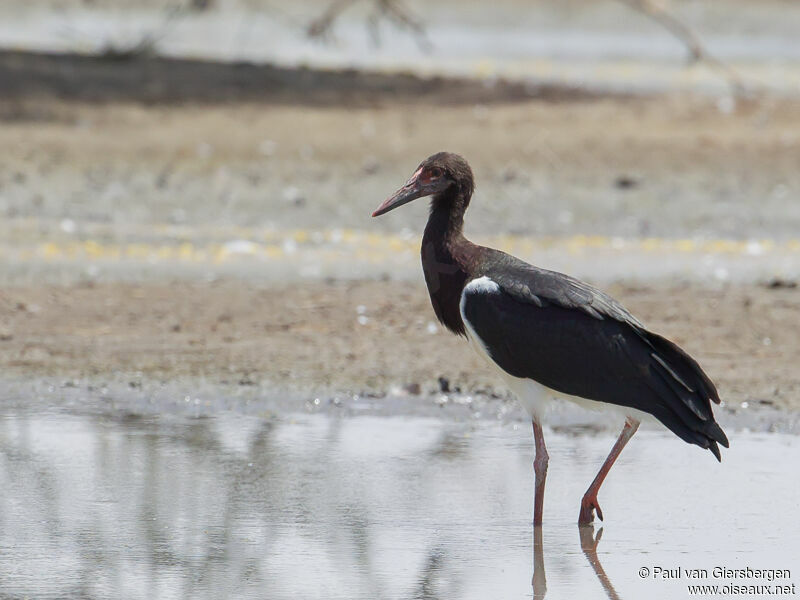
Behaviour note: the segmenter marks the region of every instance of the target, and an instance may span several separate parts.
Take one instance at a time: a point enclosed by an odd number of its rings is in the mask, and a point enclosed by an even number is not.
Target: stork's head
[[[456,154],[447,152],[439,152],[427,158],[420,164],[407,182],[384,202],[372,213],[373,217],[379,216],[415,199],[428,196],[435,196],[452,188],[457,190],[464,199],[468,202],[474,188],[474,181],[471,168],[464,158]]]

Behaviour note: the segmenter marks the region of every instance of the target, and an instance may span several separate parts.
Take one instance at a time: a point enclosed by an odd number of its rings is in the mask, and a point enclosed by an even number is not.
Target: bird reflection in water
[[[610,600],[621,600],[614,588],[599,559],[597,549],[602,536],[603,528],[599,529],[595,537],[594,528],[592,524],[578,526],[580,545],[581,549],[595,573],[598,579]],[[547,587],[544,560],[544,551],[542,531],[542,526],[533,526],[533,569],[532,584],[534,600],[542,600],[546,597]]]
[[[534,563],[532,580],[533,594],[534,600],[541,600],[545,598],[547,588],[544,561],[544,556],[542,530],[542,525],[533,525],[533,549]]]

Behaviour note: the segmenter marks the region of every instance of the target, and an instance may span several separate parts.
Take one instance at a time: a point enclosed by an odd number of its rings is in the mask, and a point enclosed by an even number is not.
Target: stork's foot
[[[596,495],[591,496],[589,495],[585,495],[582,500],[578,523],[580,525],[584,525],[592,523],[594,518],[594,511],[596,510],[598,518],[602,521],[603,519],[603,514],[598,502]]]

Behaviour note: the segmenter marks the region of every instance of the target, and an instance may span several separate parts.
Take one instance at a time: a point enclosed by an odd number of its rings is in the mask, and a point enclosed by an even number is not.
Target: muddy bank
[[[800,227],[798,152],[800,145],[800,105],[784,98],[732,104],[683,95],[576,102],[539,102],[447,105],[395,102],[374,106],[226,102],[188,105],[62,101],[57,98],[1,101],[0,214],[0,281],[7,282],[0,294],[0,369],[10,377],[143,384],[187,380],[240,389],[300,389],[302,396],[391,392],[433,397],[446,387],[489,397],[506,395],[466,346],[436,325],[419,274],[414,238],[422,229],[426,210],[423,202],[374,221],[368,214],[431,152],[445,148],[463,153],[474,167],[479,188],[467,219],[467,233],[541,264],[605,281],[636,274],[642,287],[611,286],[611,290],[655,330],[674,338],[702,361],[728,401],[797,408],[800,382],[793,366],[798,352],[797,291],[746,284],[725,287],[722,278],[703,278],[705,248],[740,248],[728,260],[743,262],[754,252],[763,258],[748,273],[747,282],[792,279],[770,260],[770,247],[796,252]],[[669,273],[695,273],[694,283],[679,287],[648,266],[669,261],[686,245],[699,250],[697,267],[687,260]],[[229,271],[215,272],[216,257],[254,247],[274,255],[274,263],[240,260]],[[343,276],[321,260],[312,274],[294,267],[319,233],[318,251],[351,271]],[[570,259],[576,244],[582,252],[608,257],[618,270],[605,278],[595,266]],[[136,259],[136,284],[116,284],[130,254]],[[352,268],[351,256],[375,266],[367,275]],[[594,243],[599,239],[617,254],[602,254]],[[348,238],[373,242],[340,248]],[[336,274],[356,280],[346,283],[326,279]],[[385,271],[387,282],[372,279]]]
[[[258,288],[238,280],[213,283],[107,284],[67,287],[35,286],[7,288],[0,295],[0,368],[9,377],[87,378],[94,381],[125,382],[193,380],[234,388],[256,386],[330,396],[341,393],[436,395],[442,390],[505,397],[506,391],[464,341],[444,332],[434,318],[423,286],[400,282],[320,282]],[[608,288],[652,329],[672,338],[697,358],[719,386],[722,397],[732,406],[745,402],[782,408],[800,408],[800,382],[795,361],[800,352],[800,292],[795,288],[732,286],[713,290],[695,286],[659,286],[629,287],[617,285]]]

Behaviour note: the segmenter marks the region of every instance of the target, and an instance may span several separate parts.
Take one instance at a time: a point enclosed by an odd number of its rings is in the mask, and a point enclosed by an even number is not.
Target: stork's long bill
[[[440,191],[440,182],[431,170],[423,168],[421,165],[404,185],[382,203],[372,214],[373,217],[377,217],[416,199],[433,194]]]

